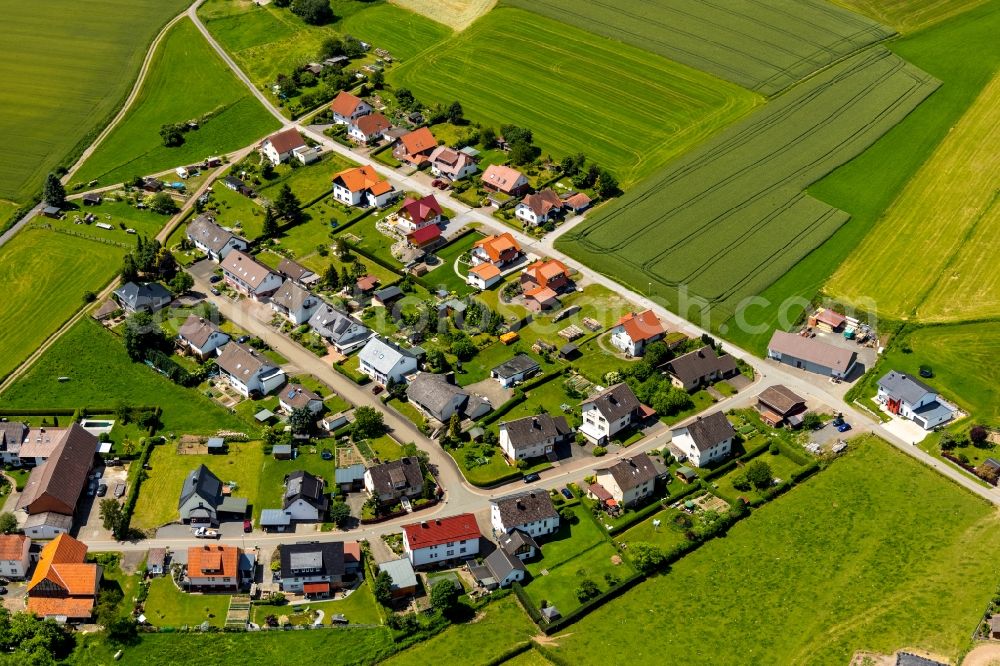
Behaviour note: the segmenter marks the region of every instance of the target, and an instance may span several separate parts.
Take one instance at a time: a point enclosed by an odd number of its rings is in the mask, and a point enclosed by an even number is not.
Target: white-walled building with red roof
[[[403,525],[403,539],[404,553],[414,567],[434,565],[451,561],[470,559],[479,553],[480,530],[474,515],[469,512],[458,515]]]

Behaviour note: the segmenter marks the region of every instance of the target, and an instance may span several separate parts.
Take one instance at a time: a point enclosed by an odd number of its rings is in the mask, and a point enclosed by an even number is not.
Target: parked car
[[[209,280],[210,283],[214,284],[222,280],[221,276],[217,275],[212,275]]]
[[[333,460],[334,457],[332,452],[330,449],[324,448],[321,453],[321,459],[328,461]]]
[[[8,593],[8,588],[6,587],[0,587],[0,596],[5,595]]]
[[[933,378],[934,374],[932,368],[927,365],[921,365],[919,368],[919,373],[920,377],[925,378]]]
[[[572,500],[573,499],[573,495],[571,491],[567,488],[565,487],[560,491],[563,496],[568,500]]]
[[[243,335],[238,338],[237,341],[240,344],[244,344],[250,340],[250,336],[248,335]]]
[[[845,423],[844,422],[843,418],[839,416],[835,417],[831,422],[834,427],[838,427]]]
[[[244,533],[250,533],[252,530],[252,521],[249,519],[245,519],[243,522],[243,529]]]
[[[211,291],[212,294],[216,296],[220,296],[221,294],[221,292],[216,288],[212,287],[210,291]]]
[[[382,386],[378,385],[376,385],[372,387],[371,391],[374,395],[378,395],[379,394],[384,390]]]
[[[126,488],[126,484],[121,482],[116,484],[113,494],[115,498],[120,498],[124,496]]]
[[[345,625],[349,623],[348,619],[342,614],[335,614],[331,616],[331,624],[338,624]]]
[[[197,538],[213,539],[217,539],[221,536],[218,530],[209,528],[203,526],[197,528],[194,532],[194,536]]]
[[[87,492],[87,496],[94,496],[97,490],[97,482],[92,480],[88,485]]]
[[[97,490],[97,496],[102,497],[106,496],[108,491],[108,486],[104,483],[100,483]]]
[[[850,430],[851,429],[851,425],[849,423],[843,422],[841,424],[837,426],[837,430],[842,433]]]
[[[535,482],[540,480],[540,477],[538,473],[529,473],[523,477],[523,482],[527,484]]]

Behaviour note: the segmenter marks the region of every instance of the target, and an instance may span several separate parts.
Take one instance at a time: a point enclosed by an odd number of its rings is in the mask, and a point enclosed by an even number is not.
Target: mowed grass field
[[[486,13],[496,4],[496,0],[392,0],[393,3],[412,11],[423,15],[439,23],[449,26],[455,30],[463,30],[482,15]]]
[[[451,32],[448,27],[397,6],[379,2],[366,2],[362,0],[334,0],[330,3],[337,21],[323,26],[310,26],[286,9],[269,4],[260,7],[250,1],[208,0],[197,10],[205,25],[257,85],[269,92],[278,74],[290,74],[293,69],[316,59],[324,39],[350,34],[379,48],[386,48],[397,58],[408,58],[448,36]]]
[[[997,151],[1000,144],[1000,74],[994,78],[854,253],[843,263],[824,290],[843,302],[869,306],[883,317],[939,321],[1000,316],[1000,279],[993,259],[1000,248],[1000,191],[997,187],[998,161]]]
[[[204,454],[178,454],[176,442],[168,441],[155,447],[150,458],[151,471],[143,482],[131,524],[138,529],[151,529],[179,519],[175,498],[178,496],[188,474],[203,463],[223,482],[235,481],[238,487],[233,496],[247,499],[255,514],[259,517],[258,495],[265,456],[261,442],[230,442],[226,455]],[[166,620],[161,623],[169,625],[174,623]]]
[[[764,355],[772,331],[777,327],[786,328],[802,313],[803,305],[813,299],[837,268],[854,250],[976,99],[1000,66],[1000,52],[995,48],[996,34],[1000,27],[1000,3],[994,1],[910,36],[889,43],[894,53],[944,82],[934,93],[863,153],[808,188],[809,194],[850,214],[851,218],[830,237],[760,294],[764,301],[746,313],[746,320],[753,328],[740,325],[735,319],[726,323],[729,339],[743,347]]]
[[[61,163],[74,148],[113,114],[130,89],[150,43],[162,25],[188,5],[187,0],[48,0],[38,3],[3,2],[3,38],[0,42],[0,73],[4,82],[0,90],[0,136],[8,137],[0,151],[0,197],[19,202],[34,194],[48,172]]]
[[[873,18],[894,28],[904,34],[909,34],[950,18],[990,1],[991,0],[831,0],[836,4]]]
[[[966,644],[988,600],[993,596],[1000,569],[992,555],[1000,545],[1000,518],[994,508],[881,440],[853,440],[851,452],[804,485],[735,526],[724,539],[715,540],[677,562],[668,573],[641,584],[585,617],[557,638],[556,653],[571,663],[601,663],[626,646],[633,663],[655,663],[667,654],[672,663],[697,664],[846,664],[855,649],[889,653],[904,647],[922,648],[954,659]]]
[[[61,408],[72,409],[85,406],[114,407],[120,404],[159,406],[162,410],[163,432],[178,434],[213,434],[221,430],[250,431],[250,426],[194,390],[180,387],[143,364],[132,362],[126,354],[121,341],[95,321],[87,317],[77,323],[53,344],[29,370],[0,395],[0,408]],[[71,308],[78,308],[79,299],[66,298],[44,306],[52,309],[64,302]],[[83,263],[76,268],[77,277],[86,269]],[[103,265],[114,267],[119,262],[103,261]],[[59,377],[69,377],[68,381],[60,382]],[[95,261],[91,252],[87,260]],[[16,318],[5,321],[20,321]]]
[[[74,175],[73,182],[86,183],[96,179],[102,186],[124,181],[135,175],[147,175],[202,160],[211,155],[223,154],[242,147],[280,128],[280,124],[222,62],[189,19],[185,18],[171,28],[157,50],[148,76],[138,98],[129,113]],[[159,132],[162,125],[202,119],[207,113],[212,116],[196,130],[185,133],[185,144],[175,148],[164,147]]]
[[[0,329],[0,377],[4,377],[12,371],[64,322],[82,307],[84,293],[89,290],[97,291],[115,275],[124,249],[43,229],[25,228],[0,248],[0,278],[5,286],[4,298],[0,302],[0,321],[6,323]]]
[[[892,36],[894,31],[858,14],[833,6],[824,0],[797,0],[792,8],[789,3],[778,0],[727,0],[723,2],[704,2],[700,0],[646,0],[641,3],[613,3],[602,0],[503,0],[503,4],[516,6],[652,52],[712,74],[767,96],[777,93],[817,70],[859,49]]]
[[[761,98],[711,76],[634,48],[516,8],[497,8],[452,39],[420,58],[389,71],[387,78],[397,86],[409,88],[424,104],[460,100],[468,117],[497,127],[508,122],[530,127],[543,153],[558,156],[580,152],[616,173],[623,186],[629,186],[740,117],[761,102]]]
[[[716,327],[742,308],[746,299],[762,291],[833,234],[848,218],[847,214],[804,193],[803,189],[860,153],[903,118],[938,86],[936,80],[878,45],[831,66],[679,160],[557,240],[557,247],[584,263],[642,292],[651,288],[651,296],[685,316],[708,318]],[[701,298],[705,308],[693,303],[690,296]]]

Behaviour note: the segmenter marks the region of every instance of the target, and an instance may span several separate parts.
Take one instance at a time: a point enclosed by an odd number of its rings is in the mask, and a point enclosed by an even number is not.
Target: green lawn
[[[0,92],[0,135],[17,138],[0,151],[0,199],[23,201],[40,189],[45,175],[58,165],[71,166],[71,155],[81,151],[114,114],[132,86],[151,40],[166,22],[189,4],[184,0],[109,0],[98,3],[83,3],[72,0],[53,0],[42,3],[4,3],[4,38],[0,44],[0,70],[5,84]]]
[[[224,64],[188,18],[171,28],[157,51],[141,93],[128,114],[76,173],[72,181],[84,184],[96,179],[102,185],[125,181],[135,175],[144,175],[198,162],[209,156],[227,153],[247,145],[280,128],[279,123]],[[159,134],[160,126],[185,122],[199,120],[200,128],[185,133],[183,146],[166,148]]]
[[[150,624],[159,627],[195,626],[207,621],[212,626],[220,627],[224,626],[231,596],[222,594],[190,594],[177,589],[176,584],[167,576],[152,579],[144,612]]]
[[[42,229],[25,228],[0,248],[0,278],[6,286],[4,299],[0,303],[0,320],[7,322],[31,322],[31,326],[21,325],[0,327],[0,377],[4,377],[14,369],[83,305],[82,297],[86,291],[98,291],[116,274],[124,249]]]
[[[156,405],[162,408],[163,432],[181,434],[210,434],[222,429],[248,431],[252,428],[192,389],[186,389],[174,384],[143,364],[133,363],[127,356],[119,339],[95,322],[87,318],[77,323],[46,352],[31,369],[0,396],[0,408],[75,408],[88,405],[114,408],[119,402],[135,405]],[[70,377],[69,381],[59,382],[58,377]]]
[[[755,489],[746,491],[736,489],[733,485],[734,479],[743,474],[744,468],[738,467],[720,478],[711,480],[719,486],[719,492],[729,499],[736,499],[742,497],[752,500],[763,496],[762,492]],[[783,454],[773,455],[767,452],[753,459],[763,461],[769,465],[776,480],[788,481],[792,473],[802,466]],[[747,444],[745,448],[752,448],[756,444],[752,442]]]
[[[211,198],[207,208],[215,212],[219,224],[224,227],[232,228],[249,240],[254,240],[261,234],[264,213],[262,208],[249,198],[230,189],[217,180],[211,187]]]
[[[389,70],[386,77],[395,85],[408,88],[424,103],[447,103],[458,98],[469,118],[496,126],[511,122],[531,128],[542,153],[558,156],[580,152],[615,172],[624,187],[634,183],[755,107],[761,98],[726,82],[627,45],[518,9],[502,7],[495,9],[421,59],[415,59]]]
[[[258,501],[253,508],[254,518],[259,519],[261,510],[281,508],[284,495],[284,478],[293,472],[302,470],[323,478],[328,481],[327,492],[333,490],[336,465],[336,460],[326,461],[321,458],[320,451],[322,447],[314,447],[307,445],[298,447],[298,456],[293,460],[278,460],[269,455],[263,456],[263,465],[260,471]],[[318,449],[316,453],[310,452],[314,448]]]
[[[461,296],[471,293],[475,290],[464,280],[468,270],[468,265],[460,265],[458,274],[455,270],[456,259],[471,250],[472,246],[483,237],[480,233],[471,233],[440,249],[433,253],[440,259],[440,264],[424,277],[425,281],[435,289],[441,288]]]
[[[124,199],[120,200],[111,197],[103,199],[101,203],[95,206],[88,205],[84,207],[77,202],[69,202],[64,219],[53,220],[36,216],[35,222],[95,239],[127,244],[132,247],[136,242],[136,235],[143,235],[147,237],[155,237],[163,228],[169,220],[171,216],[155,213],[147,209],[139,209]],[[109,224],[114,228],[110,230],[99,229],[93,224],[80,224],[87,214],[92,214],[99,218],[95,221]],[[125,229],[133,229],[138,234],[129,234]]]
[[[537,414],[539,410],[554,416],[569,414],[560,407],[565,404],[571,405],[572,411],[576,411],[579,402],[579,398],[570,398],[565,392],[565,376],[557,376],[531,389],[526,393],[526,400],[513,408],[500,420],[509,421]]]
[[[569,662],[584,663],[628,645],[634,663],[653,663],[669,653],[671,661],[688,664],[746,663],[847,663],[855,649],[889,653],[905,646],[923,649],[954,659],[969,642],[969,635],[994,592],[1000,568],[991,556],[1000,543],[996,509],[887,444],[873,440],[853,440],[852,451],[818,476],[735,526],[724,539],[714,540],[673,565],[669,572],[643,583],[574,624],[558,641],[557,654]],[[691,639],[692,626],[710,626],[715,634],[729,638],[708,643]]]
[[[403,450],[401,445],[389,434],[385,434],[378,438],[360,441],[359,446],[363,453],[370,451],[372,455],[368,457],[377,457],[380,461],[385,462],[399,459],[403,457]]]
[[[395,409],[419,427],[426,423],[426,419],[422,413],[412,404],[408,401],[404,402],[397,399],[392,399],[386,403]]]
[[[203,463],[224,483],[235,481],[238,486],[233,496],[247,499],[251,509],[259,516],[259,505],[271,495],[260,495],[261,484],[268,482],[262,445],[258,442],[231,442],[227,444],[228,452],[222,455],[178,454],[176,442],[170,441],[155,447],[150,459],[151,469],[143,482],[131,525],[140,529],[150,529],[172,521],[179,520],[176,501],[186,476]]]
[[[468,482],[478,486],[489,486],[505,480],[518,479],[521,475],[535,472],[539,472],[552,467],[552,464],[543,458],[529,460],[529,467],[519,470],[508,463],[498,447],[491,448],[487,456],[482,445],[470,442],[466,442],[457,448],[448,448],[447,452],[455,460],[463,475]],[[472,463],[467,463],[466,455],[469,451],[476,460]]]
[[[745,318],[751,328],[739,326],[735,320],[726,321],[725,337],[762,356],[773,330],[780,325],[779,312],[787,306],[789,321],[794,321],[803,310],[792,299],[812,299],[841,262],[848,257],[993,76],[1000,61],[1000,54],[992,47],[1000,22],[1000,12],[995,11],[995,3],[990,3],[928,29],[888,44],[894,52],[945,83],[939,89],[864,152],[810,187],[811,195],[850,214],[851,218],[840,229],[761,293],[767,304],[746,309]]]
[[[683,528],[675,525],[673,521],[683,514],[677,509],[663,509],[625,531],[615,536],[615,540],[626,543],[645,542],[655,544],[666,551],[686,540]],[[659,526],[653,526],[654,521],[659,521]]]
[[[587,578],[595,582],[602,591],[608,589],[609,584],[604,577],[607,573],[620,579],[635,573],[634,569],[625,561],[617,565],[612,562],[612,558],[617,552],[588,514],[588,509],[581,504],[573,509],[578,518],[577,524],[570,525],[563,521],[558,532],[541,542],[542,558],[527,564],[531,578],[524,588],[538,606],[543,599],[556,606],[563,615],[581,605],[575,593],[581,579]]]
[[[262,184],[259,189],[260,196],[273,200],[282,186],[287,184],[303,204],[332,191],[331,177],[335,173],[358,165],[336,153],[326,153],[317,161],[305,166],[299,165],[283,164],[275,167],[273,177]]]
[[[431,663],[450,664],[488,664],[514,646],[527,640],[538,633],[537,629],[520,607],[512,594],[488,605],[482,617],[473,622],[451,626],[439,635],[406,650],[384,662],[391,666],[424,666]]]
[[[391,266],[402,266],[392,255],[391,248],[394,243],[393,239],[380,232],[376,227],[376,222],[390,214],[384,210],[368,216],[346,228],[343,234],[337,234],[342,237],[347,233],[362,239],[355,244],[360,248]]]
[[[450,36],[452,31],[445,26],[416,13],[408,11],[396,5],[387,3],[373,3],[368,9],[352,14],[343,20],[339,27],[342,32],[352,35],[377,47],[388,50],[396,60],[411,60],[419,53]]]
[[[155,633],[143,634],[139,645],[125,649],[121,664],[141,666],[169,666],[189,662],[193,655],[199,655],[199,660],[212,666],[236,663],[247,659],[247,654],[263,664],[305,663],[316,659],[318,655],[335,655],[336,664],[373,664],[395,651],[390,630],[383,628],[287,632],[278,631],[260,632],[159,634]],[[117,648],[112,648],[102,634],[91,634],[80,640],[68,663],[78,666],[103,666],[112,662]]]
[[[299,614],[308,619],[304,624],[311,624],[314,616],[309,614],[315,611],[322,610],[325,614],[323,623],[329,626],[331,616],[335,614],[343,614],[351,624],[374,625],[381,624],[381,616],[368,582],[364,582],[345,599],[316,602],[298,605],[273,606],[261,604],[255,604],[252,608],[251,621],[263,625],[267,615],[284,615]]]

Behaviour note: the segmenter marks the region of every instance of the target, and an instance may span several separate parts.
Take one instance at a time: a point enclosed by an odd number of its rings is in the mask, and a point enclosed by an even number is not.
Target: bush
[[[607,448],[602,446],[596,446],[593,450],[593,455],[597,457],[601,457],[607,454]]]
[[[780,452],[780,448],[777,442],[772,442],[769,447],[769,454],[777,456]]]
[[[596,597],[600,594],[600,590],[596,583],[588,578],[581,579],[581,581],[575,592],[577,598],[582,604]]]

